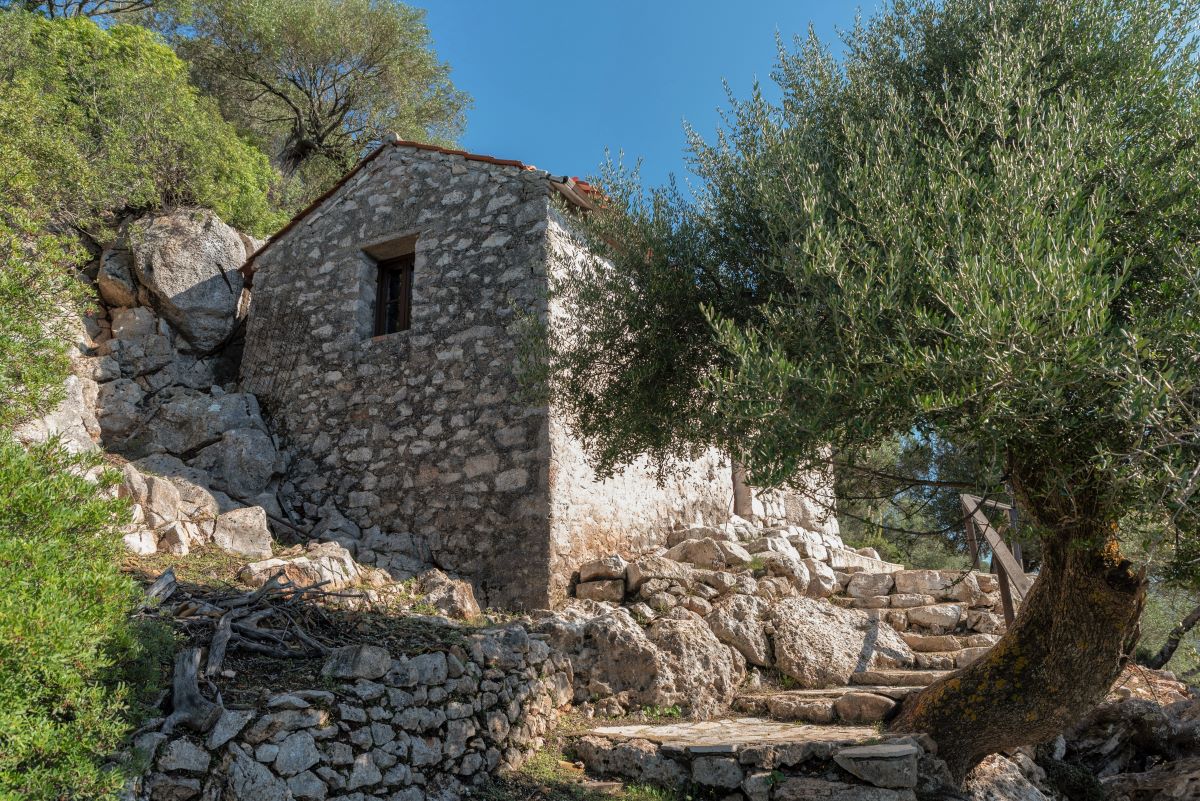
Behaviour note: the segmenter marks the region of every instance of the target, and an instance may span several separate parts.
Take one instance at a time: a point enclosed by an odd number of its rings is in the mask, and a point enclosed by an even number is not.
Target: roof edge
[[[247,287],[251,286],[256,269],[255,260],[329,199],[365,167],[390,147],[408,147],[424,151],[462,157],[466,160],[533,171],[537,168],[517,160],[506,159],[402,139],[395,135],[362,159],[328,189],[295,215],[250,255],[239,269],[245,281]],[[568,202],[584,211],[594,210],[594,205],[589,197],[596,192],[590,184],[565,176],[557,177],[547,174],[546,178]]]

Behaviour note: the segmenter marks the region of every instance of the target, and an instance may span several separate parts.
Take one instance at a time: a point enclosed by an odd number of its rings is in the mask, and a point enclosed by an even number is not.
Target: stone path
[[[762,718],[746,717],[724,720],[597,727],[575,739],[575,751],[589,773],[669,787],[693,786],[722,797],[766,801],[914,801],[919,762],[929,744],[923,736],[880,736],[874,727],[842,725],[810,725],[786,723]]]
[[[591,730],[590,734],[613,740],[644,739],[659,745],[674,746],[695,753],[735,752],[744,746],[781,745],[792,745],[816,742],[857,743],[877,736],[876,728],[864,726],[824,726],[788,723],[762,718],[747,717],[731,719],[661,724],[647,724],[601,727]]]

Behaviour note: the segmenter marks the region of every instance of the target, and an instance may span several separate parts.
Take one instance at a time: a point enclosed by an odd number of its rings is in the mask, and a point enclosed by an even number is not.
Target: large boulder
[[[99,387],[97,401],[97,418],[103,439],[106,444],[117,443],[138,432],[141,428],[145,415],[140,405],[146,394],[133,379],[122,378],[104,384]]]
[[[681,706],[695,716],[706,717],[725,711],[729,706],[744,675],[744,665],[740,655],[721,643],[703,621],[684,612],[685,618],[661,618],[644,630],[624,608],[618,608],[584,623],[577,651],[572,660],[586,694],[595,697],[614,696],[626,706]]]
[[[223,550],[259,558],[270,558],[272,551],[272,540],[265,511],[260,507],[248,507],[231,511],[219,516],[216,521],[213,534],[214,543]]]
[[[803,597],[789,597],[774,604],[770,611],[770,620],[775,630],[774,639],[776,667],[805,688],[820,688],[847,684],[852,673],[872,668],[910,667],[914,660],[913,652],[896,631],[886,623],[860,610],[844,609],[825,602]]]
[[[233,393],[214,395],[179,386],[161,393],[151,429],[152,441],[147,444],[148,449],[180,455],[191,454],[218,442],[226,432],[245,429],[252,429],[266,433],[267,429],[256,398],[249,393]]]
[[[770,606],[760,597],[732,593],[714,602],[711,611],[705,620],[719,641],[735,649],[751,664],[766,667],[772,665],[771,649],[763,621]]]
[[[130,253],[126,250],[109,247],[101,253],[96,281],[98,290],[105,303],[113,307],[131,307],[136,305],[137,289],[132,276],[132,261]]]
[[[47,441],[56,436],[64,448],[72,453],[88,452],[97,448],[95,440],[100,437],[101,429],[93,410],[95,403],[89,403],[89,397],[94,401],[98,392],[96,384],[89,379],[72,375],[66,379],[63,399],[51,413],[45,417],[24,424],[16,429],[17,438],[26,443]]]
[[[132,257],[132,270],[138,283],[147,291],[151,305],[179,331],[194,352],[205,353],[214,351],[228,339],[238,321],[242,303],[243,279],[239,271],[247,256],[245,247],[237,231],[225,224],[210,210],[180,209],[169,213],[140,219],[130,224],[126,232],[125,243]]]
[[[665,557],[652,556],[643,558],[629,564],[626,570],[626,583],[628,592],[632,593],[637,592],[646,581],[657,578],[678,582],[686,585],[691,583],[695,574],[693,569],[689,566]]]
[[[335,543],[310,544],[303,555],[292,558],[273,558],[248,564],[239,573],[239,579],[249,586],[260,587],[275,575],[281,574],[300,588],[322,585],[322,589],[329,592],[335,592],[355,584],[362,576],[360,568],[346,549]],[[227,525],[231,515],[237,516],[238,512],[231,512],[218,519],[218,526],[222,539],[218,541],[224,548],[228,545],[224,540],[228,529],[220,524],[223,519]],[[251,510],[243,510],[244,515]],[[239,547],[244,543],[238,542]]]
[[[445,616],[470,620],[478,618],[483,614],[475,597],[472,585],[465,580],[452,578],[439,569],[430,569],[422,574],[419,579],[420,590],[425,594],[424,601],[432,606]]]
[[[271,437],[259,429],[237,429],[223,433],[219,441],[202,449],[191,463],[194,467],[207,471],[212,477],[214,486],[236,498],[250,500],[263,493],[275,474],[278,455]]]

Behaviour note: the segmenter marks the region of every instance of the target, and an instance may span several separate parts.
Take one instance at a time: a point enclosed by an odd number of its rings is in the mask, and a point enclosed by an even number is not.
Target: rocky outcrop
[[[209,354],[227,341],[241,318],[245,305],[242,276],[239,270],[248,255],[240,235],[209,210],[180,209],[170,213],[140,219],[127,224],[123,237],[114,246],[105,262],[109,295],[117,299],[126,299],[125,286],[114,293],[112,286],[123,283],[119,271],[125,262],[121,250],[128,252],[129,275],[137,281],[139,298],[152,307],[181,334],[186,343],[185,352]]]
[[[734,651],[721,643],[698,617],[684,610],[644,627],[626,610],[597,604],[574,603],[561,613],[542,618],[536,630],[546,633],[552,646],[571,657],[575,673],[575,699],[600,701],[608,711],[646,707],[678,707],[703,718],[727,709],[744,675],[744,660]]]
[[[770,621],[774,631],[775,665],[781,672],[795,680],[800,687],[815,688],[846,685],[852,673],[875,668],[900,668],[914,664],[914,655],[910,648],[888,624],[861,611],[841,609],[828,603],[803,597],[782,599],[770,609]]]

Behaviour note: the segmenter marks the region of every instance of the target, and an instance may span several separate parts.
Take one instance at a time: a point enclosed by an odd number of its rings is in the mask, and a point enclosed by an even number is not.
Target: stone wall
[[[394,659],[377,646],[346,646],[333,652],[325,666],[323,688],[265,692],[260,703],[252,708],[228,708],[207,731],[173,730],[165,721],[136,736],[132,746],[150,761],[150,770],[131,793],[136,799],[184,801],[195,798],[319,801],[329,798],[388,798],[398,801],[463,798],[467,788],[499,769],[514,769],[543,745],[542,736],[555,725],[559,711],[571,698],[570,661],[551,653],[546,643],[517,626],[468,635],[450,650]]]
[[[731,467],[714,452],[691,464],[689,474],[660,484],[652,468],[639,463],[609,481],[597,482],[578,442],[549,408],[528,403],[516,377],[520,314],[547,315],[549,249],[564,246],[566,220],[551,206],[552,181],[544,172],[407,146],[388,147],[257,258],[242,376],[293,456],[288,493],[303,500],[305,517],[316,518],[330,502],[362,530],[361,545],[379,567],[407,567],[415,555],[472,579],[486,604],[535,608],[561,601],[578,564],[606,553],[638,554],[654,547],[676,523],[726,521],[732,502]],[[412,329],[387,336],[371,337],[376,270],[363,248],[408,239],[415,240]]]
[[[489,605],[522,606],[544,603],[550,574],[546,536],[549,449],[545,408],[528,405],[521,397],[513,367],[518,353],[513,328],[518,313],[544,304],[544,244],[550,189],[544,173],[407,147],[389,147],[258,258],[242,376],[295,457],[290,489],[305,500],[308,517],[330,501],[362,529],[379,566],[387,568],[393,555],[411,555],[413,538],[437,565],[471,578]],[[363,247],[416,235],[412,330],[372,338],[375,269]]]

